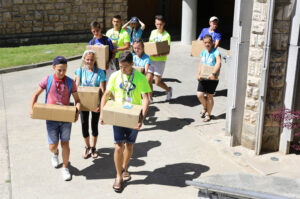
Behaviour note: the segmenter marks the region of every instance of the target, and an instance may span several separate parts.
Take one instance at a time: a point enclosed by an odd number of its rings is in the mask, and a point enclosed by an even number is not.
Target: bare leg
[[[213,98],[213,94],[207,94],[207,111],[209,116],[210,116],[213,108],[214,102]]]
[[[66,168],[67,168],[67,167],[69,163],[70,149],[69,145],[69,141],[61,141],[62,152],[63,166],[61,167]]]
[[[115,166],[117,174],[117,179],[122,179],[122,171],[123,155],[124,147],[124,143],[117,143],[116,145],[115,143],[114,159]]]
[[[149,84],[151,88],[151,92],[152,91],[150,94],[149,92],[149,98],[152,99],[153,86],[152,84],[154,75],[151,73],[147,73],[147,79]]]
[[[169,87],[162,81],[161,76],[159,76],[155,75],[155,84],[160,87],[164,89],[165,90],[167,91],[165,92],[169,92]]]
[[[205,99],[204,92],[197,92],[197,96],[203,107],[203,109],[207,111],[207,100]]]
[[[95,148],[96,146],[97,140],[97,136],[92,136],[92,147]]]
[[[84,137],[85,144],[87,148],[90,148],[90,137],[86,137],[85,139]]]
[[[129,144],[127,143],[125,144],[124,157],[123,164],[122,168],[126,171],[127,171],[127,168],[131,157],[133,152],[133,144]]]
[[[52,153],[57,154],[58,154],[58,146],[59,142],[58,142],[54,144],[49,144],[49,149]]]

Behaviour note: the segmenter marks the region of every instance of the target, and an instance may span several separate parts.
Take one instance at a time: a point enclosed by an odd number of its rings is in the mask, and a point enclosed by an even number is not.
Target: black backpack
[[[108,45],[109,46],[108,39],[108,37],[103,35],[102,36],[104,39],[104,45]],[[112,57],[112,52],[109,47],[109,60],[110,61]],[[95,43],[96,38],[94,37],[92,40],[91,45],[94,45]]]

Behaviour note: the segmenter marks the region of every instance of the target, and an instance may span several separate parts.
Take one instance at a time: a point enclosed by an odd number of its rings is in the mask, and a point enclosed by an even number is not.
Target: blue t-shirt
[[[221,56],[220,52],[218,51],[219,50],[214,48],[209,52],[208,53],[206,49],[202,51],[200,56],[201,60],[201,62],[203,65],[214,66],[215,66],[216,62],[216,58],[217,56]]]
[[[104,71],[99,68],[97,68],[98,72],[96,72],[95,66],[93,72],[87,71],[86,65],[84,68],[78,68],[75,72],[76,75],[79,76],[80,80],[79,86],[83,86],[98,87],[100,86],[100,82],[106,81],[106,76],[104,72]]]
[[[151,64],[150,59],[150,58],[147,54],[143,53],[141,58],[140,58],[135,54],[137,53],[133,53],[133,58],[134,66],[145,67],[146,64],[150,64],[149,65]]]
[[[106,43],[103,36],[99,39],[95,38],[94,37],[91,41],[90,39],[89,45],[92,45],[93,39],[95,39],[94,45],[105,45]],[[110,38],[107,38],[107,42],[109,46],[109,50],[111,51],[115,48],[114,47]]]
[[[138,27],[138,29],[136,32],[134,28],[133,32],[131,36],[131,28],[129,25],[127,28],[128,35],[129,33],[130,40],[130,44],[132,45],[134,40],[136,39],[140,39],[142,36],[143,31],[142,31],[141,27]]]
[[[213,40],[213,42],[216,42],[216,40],[221,40],[221,33],[213,31],[214,32],[209,32],[209,28],[203,28],[198,38],[202,40],[203,40],[204,36],[208,34],[212,36]]]

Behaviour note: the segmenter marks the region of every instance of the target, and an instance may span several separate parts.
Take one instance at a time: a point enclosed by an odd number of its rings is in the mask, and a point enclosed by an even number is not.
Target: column
[[[191,41],[196,39],[197,12],[197,0],[182,0],[182,20],[181,25],[182,23],[181,30],[181,42],[184,44],[191,44]]]

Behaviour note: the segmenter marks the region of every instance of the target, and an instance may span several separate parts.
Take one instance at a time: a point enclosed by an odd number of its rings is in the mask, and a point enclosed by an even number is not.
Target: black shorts
[[[219,82],[219,80],[198,80],[198,86],[197,90],[198,92],[202,92],[210,94],[214,94],[214,93]]]

